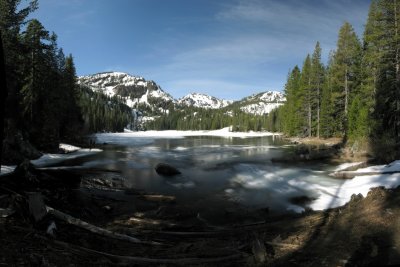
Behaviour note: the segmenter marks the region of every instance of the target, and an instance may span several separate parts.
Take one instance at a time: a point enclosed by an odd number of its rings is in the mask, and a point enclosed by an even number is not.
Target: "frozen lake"
[[[150,133],[142,132],[138,134],[133,133],[115,134],[98,134],[94,136],[98,144],[103,144],[103,151],[82,157],[65,161],[62,165],[112,169],[120,171],[126,187],[158,194],[175,195],[179,203],[193,207],[203,214],[211,210],[217,211],[229,207],[239,207],[247,209],[268,209],[273,213],[302,212],[307,207],[318,210],[344,205],[350,199],[351,195],[361,193],[365,196],[369,188],[379,186],[393,187],[398,185],[400,180],[399,174],[366,176],[360,176],[350,180],[335,179],[327,175],[338,167],[315,161],[308,163],[272,163],[271,158],[283,158],[294,148],[277,136],[218,136],[196,135],[184,136],[176,134]],[[167,163],[179,169],[183,173],[173,177],[164,177],[157,174],[153,168],[159,163]]]

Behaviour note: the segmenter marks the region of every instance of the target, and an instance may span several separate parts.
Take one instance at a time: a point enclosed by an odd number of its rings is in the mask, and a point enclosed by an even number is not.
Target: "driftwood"
[[[149,241],[142,241],[137,238],[130,236],[113,232],[106,229],[95,226],[79,219],[73,217],[67,214],[57,210],[48,206],[46,206],[47,212],[55,217],[68,223],[79,227],[89,231],[106,237],[111,238],[127,241],[132,243],[136,243],[154,245],[161,245],[161,243]]]
[[[148,201],[163,202],[173,202],[177,199],[176,198],[175,196],[159,195],[140,195],[139,198],[142,198]]]
[[[330,176],[337,178],[344,179],[351,179],[357,176],[376,175],[382,175],[389,174],[400,173],[400,171],[396,171],[384,172],[386,171],[380,172],[364,172],[346,171],[338,171],[340,172],[335,172],[330,174]]]
[[[165,258],[163,259],[139,257],[117,255],[99,251],[60,241],[56,240],[50,240],[44,237],[38,236],[39,238],[47,240],[72,251],[77,254],[82,256],[86,256],[83,252],[93,255],[98,256],[103,256],[108,258],[111,260],[120,262],[126,264],[169,264],[178,265],[207,264],[223,262],[226,262],[242,258],[242,255],[239,253],[231,255],[218,257],[206,258],[179,258],[175,259],[171,258]]]
[[[170,222],[158,220],[149,219],[145,219],[134,217],[130,217],[127,221],[126,223],[129,224],[145,224],[159,226],[176,226],[176,224]]]
[[[294,244],[278,242],[275,242],[271,241],[273,242],[266,241],[268,242],[264,242],[267,244],[278,247],[290,248],[291,249],[297,249],[302,246],[299,244]]]

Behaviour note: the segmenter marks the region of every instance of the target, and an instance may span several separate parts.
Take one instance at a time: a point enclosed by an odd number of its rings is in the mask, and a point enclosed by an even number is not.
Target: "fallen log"
[[[166,221],[150,219],[139,218],[135,217],[131,217],[126,220],[118,220],[113,222],[118,224],[125,225],[130,225],[139,224],[143,225],[162,226],[167,226],[172,227],[177,225],[177,224]]]
[[[93,225],[62,212],[48,206],[46,206],[47,212],[57,218],[68,223],[84,229],[96,234],[98,234],[106,237],[111,238],[127,241],[133,243],[145,244],[152,245],[162,245],[161,243],[149,241],[143,241],[137,238],[130,236],[113,232],[103,228]]]

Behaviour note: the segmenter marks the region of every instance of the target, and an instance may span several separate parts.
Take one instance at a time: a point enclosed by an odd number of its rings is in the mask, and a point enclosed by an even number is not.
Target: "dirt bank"
[[[359,142],[345,143],[342,138],[324,138],[308,137],[304,138],[294,137],[286,137],[285,139],[290,143],[296,145],[293,153],[293,157],[286,159],[293,161],[328,160],[332,162],[372,162],[383,162],[378,160],[371,151],[371,149],[368,144],[364,143],[361,145]]]

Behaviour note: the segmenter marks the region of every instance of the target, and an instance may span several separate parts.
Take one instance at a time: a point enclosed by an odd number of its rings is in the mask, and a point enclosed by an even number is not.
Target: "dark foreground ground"
[[[373,189],[366,197],[356,196],[345,206],[323,212],[309,212],[299,215],[276,216],[264,211],[248,211],[241,209],[220,210],[229,223],[216,226],[201,217],[193,206],[182,205],[173,197],[156,195],[123,188],[117,178],[104,178],[96,172],[75,178],[76,173],[63,172],[59,174],[30,170],[16,174],[0,178],[0,266],[194,266],[397,266],[400,262],[400,189],[387,190],[380,188]],[[34,207],[46,205],[75,218],[58,216],[51,212],[41,214]],[[32,201],[31,195],[39,196],[42,200]],[[72,177],[75,182],[67,184],[64,180]],[[56,225],[56,230],[51,231],[51,224]],[[98,228],[109,230],[106,234]]]

